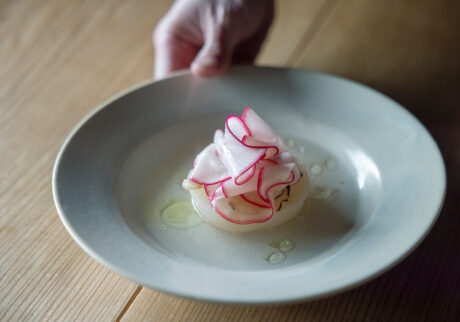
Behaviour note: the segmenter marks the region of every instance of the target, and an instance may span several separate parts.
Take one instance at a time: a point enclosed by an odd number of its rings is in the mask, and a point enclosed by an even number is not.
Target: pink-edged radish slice
[[[252,171],[253,175],[243,184],[238,183],[237,180],[238,178],[227,180],[224,183],[216,189],[220,191],[218,191],[213,199],[227,198],[251,192],[256,192],[258,184],[258,174],[261,168],[265,167],[269,167],[279,164],[271,160],[262,160],[257,163],[253,172]]]
[[[240,141],[242,141],[245,136],[252,136],[252,132],[251,131],[245,123],[240,117],[234,115],[227,117],[226,124],[226,130],[230,132],[234,137]]]
[[[203,187],[207,196],[209,200],[211,200],[216,197],[216,191],[222,186],[223,182],[219,182],[221,183],[218,183],[210,185],[203,185]]]
[[[240,195],[242,199],[249,203],[259,207],[266,208],[271,208],[271,205],[269,204],[265,201],[260,198],[257,192],[251,191],[253,192],[250,192],[243,194]]]
[[[274,200],[274,205],[263,207],[264,201],[257,197],[252,193],[243,195],[253,202],[260,202],[260,205],[255,205],[241,197],[238,202],[238,212],[230,212],[229,208],[222,209],[218,207],[217,208],[221,213],[216,211],[203,189],[197,189],[189,190],[194,208],[201,218],[209,224],[221,230],[233,233],[244,233],[271,228],[280,225],[289,221],[299,214],[303,207],[308,194],[308,179],[305,175],[294,185],[290,186],[290,196],[287,202],[283,202],[285,195],[279,198]],[[273,214],[270,218],[271,209],[275,209]],[[262,222],[253,222],[254,219]]]
[[[238,139],[228,131],[225,131],[224,135],[216,132],[215,137],[216,148],[221,158],[222,162],[232,176],[233,177],[237,177],[243,174],[254,166],[258,162],[264,158],[266,150],[265,148],[252,148],[244,146]]]
[[[219,199],[215,201],[213,205],[213,209],[222,217],[226,220],[234,224],[243,225],[258,223],[262,223],[268,221],[273,215],[274,211],[274,207],[263,207],[249,203],[244,199],[240,195],[229,198]]]
[[[276,195],[288,185],[293,185],[300,177],[300,173],[295,163],[288,163],[286,164],[281,164],[274,166],[261,168],[258,175],[257,192],[262,200],[267,202],[271,199]]]
[[[190,180],[196,183],[210,185],[222,182],[229,179],[231,177],[227,169],[220,159],[216,148],[215,144],[210,144],[198,155],[194,162],[195,166],[189,176]]]
[[[241,119],[250,130],[253,138],[257,138],[257,139],[270,145],[278,146],[281,152],[288,151],[288,149],[276,132],[259,116],[253,110],[248,107],[246,107],[242,114]]]
[[[287,148],[271,127],[267,124],[251,109],[246,108],[241,117],[231,116],[227,117],[225,131],[217,130],[214,135],[214,143],[205,148],[198,156],[194,163],[194,168],[189,175],[188,179],[184,180],[183,187],[190,192],[195,209],[204,220],[221,229],[233,232],[244,232],[272,227],[293,218],[302,207],[308,193],[308,179],[306,175],[302,176],[301,169],[306,174],[305,168],[289,153]],[[201,188],[197,189],[196,184],[201,184]],[[189,184],[194,181],[195,185]]]

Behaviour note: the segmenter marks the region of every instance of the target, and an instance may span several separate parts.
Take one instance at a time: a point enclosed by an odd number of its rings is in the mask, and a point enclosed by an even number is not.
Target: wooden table
[[[151,32],[172,1],[134,1],[116,0],[110,1],[0,0],[0,320],[176,320],[199,321],[234,320],[371,321],[458,320],[460,316],[460,234],[459,230],[460,180],[460,2],[453,0],[384,1],[356,0],[290,0],[277,2],[277,18],[257,64],[307,68],[339,74],[372,86],[402,103],[424,123],[438,143],[445,159],[448,175],[448,189],[444,208],[435,227],[420,247],[401,263],[382,276],[356,289],[327,299],[296,305],[257,307],[215,305],[176,298],[140,286],[113,273],[86,255],[71,238],[58,218],[51,196],[51,168],[58,149],[71,128],[89,111],[118,91],[152,77],[152,61]]]

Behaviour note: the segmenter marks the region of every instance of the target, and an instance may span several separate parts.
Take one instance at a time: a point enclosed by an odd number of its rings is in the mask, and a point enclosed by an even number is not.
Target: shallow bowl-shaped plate
[[[94,258],[116,272],[143,285],[175,295],[214,302],[253,304],[291,302],[323,297],[356,286],[385,271],[402,259],[418,245],[433,224],[441,208],[445,191],[445,169],[439,150],[426,129],[408,112],[394,101],[365,86],[334,76],[306,71],[269,68],[237,67],[221,78],[200,79],[184,72],[163,81],[147,83],[125,92],[104,104],[79,124],[66,140],[56,160],[53,179],[53,191],[57,209],[67,229],[80,246]],[[164,204],[188,197],[178,187],[196,153],[211,141],[214,130],[223,127],[226,115],[241,113],[245,106],[250,106],[279,132],[299,158],[303,159],[310,170],[312,197],[300,215],[292,222],[272,230],[242,235],[227,234],[199,221],[185,227],[163,222],[156,212]],[[280,255],[273,264],[267,259],[274,250],[270,243],[281,238],[292,240],[293,249]],[[171,196],[161,195],[166,190]]]

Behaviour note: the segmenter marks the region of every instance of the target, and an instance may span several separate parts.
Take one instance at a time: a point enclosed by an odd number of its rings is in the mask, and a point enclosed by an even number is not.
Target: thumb
[[[214,30],[205,36],[205,41],[203,46],[191,64],[191,69],[192,73],[198,76],[210,77],[220,75],[226,72],[229,67],[230,66],[233,52],[233,46],[230,39],[225,31],[221,29],[222,30]]]

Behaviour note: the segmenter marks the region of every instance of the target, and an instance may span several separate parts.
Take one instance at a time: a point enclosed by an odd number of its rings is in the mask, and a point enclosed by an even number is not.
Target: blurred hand
[[[232,63],[252,63],[256,56],[265,38],[273,18],[273,0],[177,0],[160,22],[154,31],[155,63],[155,78],[163,78],[173,71],[188,68],[197,76],[214,76],[224,73]]]

